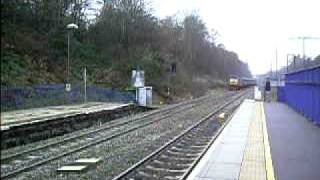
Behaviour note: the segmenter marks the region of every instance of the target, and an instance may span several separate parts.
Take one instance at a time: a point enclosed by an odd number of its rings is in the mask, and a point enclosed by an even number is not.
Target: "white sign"
[[[71,84],[69,83],[67,83],[65,87],[65,89],[67,92],[71,91]]]
[[[133,70],[132,73],[132,85],[135,87],[143,87],[144,85],[144,80],[145,82],[144,77],[144,71],[139,71]]]

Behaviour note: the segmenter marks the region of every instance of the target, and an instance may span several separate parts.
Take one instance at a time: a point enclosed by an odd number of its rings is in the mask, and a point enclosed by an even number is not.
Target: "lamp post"
[[[84,68],[83,76],[84,80],[84,103],[88,102],[87,101],[87,70],[85,66]]]
[[[278,70],[278,66],[277,68],[278,64],[278,51],[276,47],[275,53],[276,67],[275,66],[276,76],[277,82],[277,86],[279,86],[279,81]]]
[[[287,74],[289,71],[289,56],[295,57],[297,55],[293,54],[287,54]],[[295,58],[294,60],[294,68],[295,66]]]
[[[71,90],[70,77],[70,30],[74,29],[78,29],[78,26],[75,24],[72,23],[67,25],[68,33],[68,48],[67,52],[68,50],[67,55],[67,77],[66,88],[65,86],[66,90],[66,91],[70,91]]]

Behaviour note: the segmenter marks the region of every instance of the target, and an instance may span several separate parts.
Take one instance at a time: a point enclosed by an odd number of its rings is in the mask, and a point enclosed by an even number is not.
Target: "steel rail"
[[[226,103],[225,103],[215,110],[207,115],[203,118],[197,123],[186,130],[184,131],[173,139],[156,150],[126,170],[117,176],[112,179],[115,180],[119,180],[125,177],[138,168],[154,157],[159,154],[168,147],[170,146],[179,140],[194,129],[201,125],[203,123],[210,119],[211,117],[215,115],[219,112],[224,108],[233,103],[234,101],[239,99],[247,94],[247,92],[244,93],[238,96],[234,99],[232,99]]]
[[[208,152],[209,149],[215,141],[223,131],[234,115],[237,111],[239,109],[236,109],[231,115],[226,122],[222,125],[214,136],[206,146],[200,154],[198,158],[194,161],[186,171],[180,178],[180,180],[185,180],[189,176],[192,171],[200,161],[204,155]]]

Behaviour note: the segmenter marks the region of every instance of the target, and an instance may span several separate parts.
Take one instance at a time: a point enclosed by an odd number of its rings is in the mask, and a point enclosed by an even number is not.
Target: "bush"
[[[18,85],[25,84],[26,82],[26,78],[25,74],[27,73],[27,68],[25,59],[21,56],[12,51],[8,51],[4,50],[1,53],[1,85],[15,85],[20,84]]]

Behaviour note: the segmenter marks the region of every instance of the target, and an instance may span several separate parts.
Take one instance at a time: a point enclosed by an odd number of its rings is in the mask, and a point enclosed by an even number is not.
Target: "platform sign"
[[[69,83],[65,84],[65,90],[68,92],[72,91],[71,90],[71,85],[72,84]]]
[[[145,71],[137,70],[133,70],[132,73],[132,86],[137,88],[138,87],[143,87],[145,83],[144,72]]]

